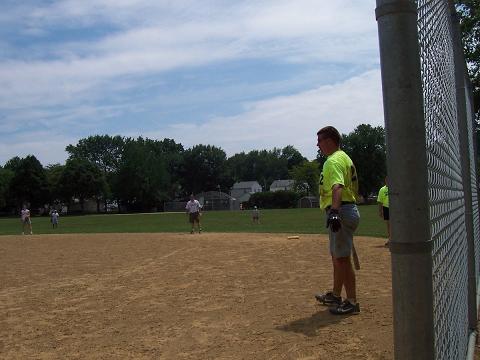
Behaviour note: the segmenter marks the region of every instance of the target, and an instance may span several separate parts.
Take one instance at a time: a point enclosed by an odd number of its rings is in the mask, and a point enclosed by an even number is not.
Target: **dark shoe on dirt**
[[[339,306],[335,307],[333,307],[329,309],[332,314],[339,315],[354,314],[358,314],[360,311],[360,307],[358,302],[354,305],[347,300],[344,300]]]
[[[324,294],[316,294],[315,297],[316,300],[324,305],[339,305],[343,302],[341,296],[336,297],[333,293],[334,292],[328,292]]]

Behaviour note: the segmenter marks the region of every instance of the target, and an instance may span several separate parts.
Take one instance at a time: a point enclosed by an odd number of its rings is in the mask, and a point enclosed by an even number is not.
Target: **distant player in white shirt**
[[[201,209],[202,207],[198,200],[195,199],[193,193],[190,197],[190,199],[187,203],[185,208],[188,216],[189,216],[189,221],[191,224],[191,234],[195,233],[194,232],[195,224],[196,222],[198,227],[198,232],[201,233],[200,219],[201,213]]]
[[[23,207],[21,211],[22,232],[22,235],[26,234],[25,233],[25,228],[27,227],[29,231],[30,234],[33,234],[32,229],[31,221],[30,216],[30,211],[31,210],[27,209],[26,205],[23,205]]]
[[[51,213],[51,219],[52,227],[54,228],[58,227],[58,222],[59,214],[57,210],[53,210]]]

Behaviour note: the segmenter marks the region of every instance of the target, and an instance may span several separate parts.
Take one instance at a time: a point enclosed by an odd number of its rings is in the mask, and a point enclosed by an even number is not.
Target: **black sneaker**
[[[335,307],[333,307],[329,309],[331,313],[336,315],[353,314],[358,314],[360,311],[360,307],[358,302],[354,305],[347,300],[344,300],[339,306]]]
[[[341,296],[336,297],[333,293],[334,292],[328,292],[324,294],[317,294],[315,295],[315,299],[324,305],[339,305],[343,302]]]

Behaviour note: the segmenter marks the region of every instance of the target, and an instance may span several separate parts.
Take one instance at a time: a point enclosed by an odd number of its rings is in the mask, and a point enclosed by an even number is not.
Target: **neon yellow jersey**
[[[323,166],[322,172],[320,176],[319,190],[320,198],[320,208],[323,209],[332,205],[332,188],[336,183],[343,186],[341,201],[350,202],[356,202],[356,198],[358,191],[358,179],[355,167],[350,157],[343,150],[338,150],[329,156]]]
[[[388,189],[388,185],[387,187],[386,185],[381,188],[380,188],[377,199],[377,202],[382,204],[383,207],[389,207],[389,202]]]

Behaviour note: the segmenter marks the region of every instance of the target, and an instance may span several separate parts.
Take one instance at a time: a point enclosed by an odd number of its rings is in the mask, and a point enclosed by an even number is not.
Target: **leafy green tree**
[[[164,143],[139,137],[135,140],[130,139],[126,142],[118,173],[115,179],[114,190],[123,204],[130,210],[143,210],[150,211],[154,206],[159,206],[161,202],[167,199],[170,188],[170,177],[167,164],[168,158],[165,153],[165,146],[168,142]]]
[[[8,199],[8,194],[11,182],[14,176],[14,172],[11,170],[4,168],[0,168],[0,208],[2,209],[7,207],[9,198]]]
[[[226,163],[228,175],[231,179],[233,183],[243,181],[249,181],[255,178],[249,179],[245,169],[247,162],[247,155],[245,152],[241,152],[234,155],[227,159]]]
[[[16,157],[7,162],[5,168],[13,170],[14,174],[10,184],[9,191],[14,203],[17,208],[21,208],[22,204],[27,203],[33,209],[41,207],[48,201],[48,186],[45,171],[42,165],[35,156],[29,155],[22,159]]]
[[[198,193],[204,191],[211,191],[215,190],[228,191],[233,182],[226,169],[227,160],[225,152],[220,148],[210,145],[202,145],[200,144],[186,150],[183,154],[183,166],[181,172],[181,180],[183,188],[189,193]]]
[[[382,186],[386,173],[386,156],[385,133],[383,127],[372,127],[371,125],[363,124],[357,127],[354,131],[347,135],[342,135],[341,147],[351,158],[355,165],[359,179],[359,192],[365,199],[371,193],[377,191]]]
[[[10,189],[11,180],[12,181],[16,171],[19,167],[21,162],[21,157],[15,156],[6,162],[4,166],[4,171],[9,171],[9,175],[6,175],[6,178],[4,178],[5,187],[4,188],[4,196],[5,206],[10,210],[18,210],[21,205],[17,203],[18,201],[15,196]]]
[[[257,181],[262,185],[265,181],[266,160],[264,156],[268,153],[265,150],[263,151],[254,150],[247,153],[242,152],[231,157],[227,162],[230,169],[231,176],[234,182],[243,181]]]
[[[234,155],[227,160],[227,166],[229,175],[233,182],[257,180],[265,190],[268,190],[269,186],[274,180],[287,179],[289,176],[289,170],[307,160],[297,149],[290,145],[281,149],[275,148],[272,150],[253,150],[247,153],[243,152]]]
[[[10,170],[14,172],[18,169],[22,161],[22,160],[20,157],[16,156],[12,158],[5,163],[4,168]]]
[[[160,141],[154,141],[157,151],[161,154],[167,165],[167,172],[169,176],[169,183],[165,191],[169,199],[173,199],[180,195],[181,191],[181,184],[183,157],[184,148],[181,144],[177,143],[172,139],[165,138],[164,140]]]
[[[477,123],[480,122],[480,39],[480,0],[457,0],[455,1],[457,12],[459,15],[465,56],[468,66],[469,76],[473,85],[474,99],[474,110],[476,114],[476,119]]]
[[[66,148],[70,158],[78,158],[87,160],[98,166],[101,171],[105,174],[117,171],[124,147],[125,143],[125,139],[118,135],[113,137],[108,135],[96,135],[81,139],[80,139],[77,145],[68,145]]]
[[[48,165],[45,169],[46,176],[50,197],[50,203],[55,203],[60,201],[62,197],[61,190],[61,178],[66,165],[56,164],[52,164]]]
[[[96,197],[98,197],[105,192],[105,187],[107,186],[104,175],[98,167],[86,159],[78,158],[71,159],[68,159],[60,177],[59,186],[60,193],[65,200],[70,201],[74,198],[79,199],[82,211],[84,211],[84,204],[85,200]]]
[[[290,145],[289,145],[285,147],[284,147],[281,152],[280,158],[286,160],[287,169],[290,170],[294,167],[301,164],[305,161],[307,160],[296,148]]]
[[[274,149],[274,155],[270,151],[264,150],[256,150],[250,151],[247,155],[247,160],[245,169],[247,172],[246,180],[257,180],[262,187],[264,191],[268,190],[271,183],[276,177],[275,175],[278,171],[278,166],[279,165],[275,166],[280,154],[280,150]]]
[[[312,161],[305,161],[300,164],[293,167],[289,172],[290,176],[295,182],[294,186],[296,191],[302,194],[314,196],[318,196],[318,186],[320,174],[320,170],[318,162],[316,160]]]
[[[265,150],[258,152],[258,163],[256,167],[257,175],[257,181],[263,186],[264,190],[268,190],[270,185],[274,180],[287,179],[288,177],[288,157],[282,157],[282,150],[275,148],[269,151]]]
[[[282,150],[275,148],[272,150],[255,150],[251,151],[247,154],[237,154],[235,166],[237,181],[247,181],[256,180],[261,184],[264,190],[268,190],[269,186],[274,180],[287,179],[288,175],[288,162],[290,158],[292,164],[296,163],[293,156],[289,158],[288,149],[284,156],[282,156]]]
[[[66,150],[69,154],[69,159],[84,159],[96,165],[102,172],[108,186],[104,186],[103,193],[96,196],[97,202],[97,212],[100,208],[100,200],[103,199],[105,212],[106,211],[108,199],[112,196],[110,190],[116,174],[119,168],[119,162],[122,156],[125,144],[125,140],[122,136],[96,135],[82,139],[80,139],[77,145],[67,145]]]

